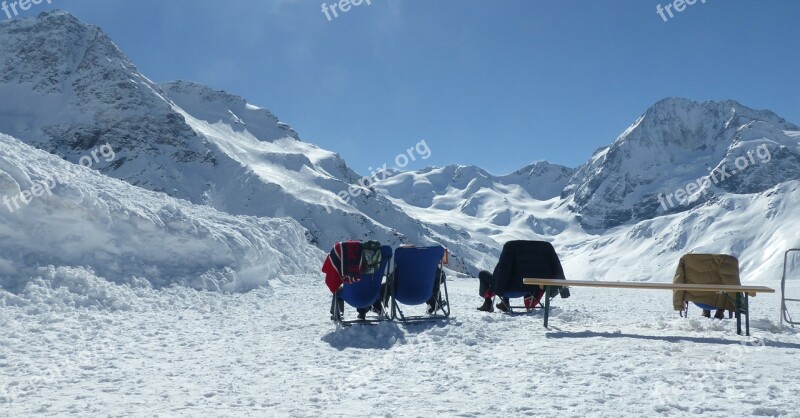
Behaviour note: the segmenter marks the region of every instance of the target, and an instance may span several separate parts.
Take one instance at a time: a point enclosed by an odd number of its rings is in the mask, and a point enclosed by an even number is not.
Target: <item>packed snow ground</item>
[[[0,416],[331,416],[510,416],[550,414],[571,417],[602,416],[670,416],[692,414],[707,416],[798,416],[800,332],[779,324],[779,295],[759,295],[752,303],[752,338],[736,336],[734,320],[705,320],[694,307],[688,320],[671,311],[670,292],[574,288],[570,299],[556,299],[550,331],[543,328],[541,314],[510,316],[477,312],[476,279],[456,279],[449,281],[453,315],[449,321],[405,326],[394,323],[338,329],[328,320],[329,298],[320,275],[287,276],[247,293],[206,292],[177,287],[158,290],[113,284],[77,268],[59,273],[72,278],[60,288],[45,279],[33,282],[16,295],[0,291]],[[800,281],[790,287],[800,295]],[[761,284],[779,288],[777,280]]]

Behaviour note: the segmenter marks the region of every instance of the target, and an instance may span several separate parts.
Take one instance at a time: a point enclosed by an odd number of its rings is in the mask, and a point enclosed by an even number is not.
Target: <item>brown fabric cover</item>
[[[688,254],[681,257],[674,279],[673,283],[740,285],[738,260],[734,256],[718,254]],[[706,304],[727,310],[735,310],[735,304],[721,294],[706,292],[673,291],[673,304],[675,310],[683,310],[684,301]]]

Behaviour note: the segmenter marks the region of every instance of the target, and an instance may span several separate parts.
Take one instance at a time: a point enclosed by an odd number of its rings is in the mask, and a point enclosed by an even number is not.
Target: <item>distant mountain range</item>
[[[494,266],[503,242],[512,239],[541,239],[553,241],[565,260],[568,276],[638,280],[663,280],[681,253],[699,249],[742,256],[743,265],[768,276],[763,264],[776,265],[775,254],[788,245],[800,245],[800,234],[789,228],[796,216],[800,175],[800,128],[771,112],[750,109],[734,101],[701,102],[668,97],[652,106],[609,146],[597,150],[587,163],[574,169],[540,161],[506,176],[495,176],[477,167],[455,165],[412,172],[392,172],[375,184],[363,188],[357,175],[338,154],[302,141],[300,135],[267,110],[248,103],[245,99],[192,82],[155,83],[146,78],[98,27],[87,25],[65,12],[56,11],[0,24],[0,132],[76,164],[87,152],[107,142],[116,151],[114,161],[99,160],[93,169],[130,184],[236,217],[290,218],[302,227],[309,243],[324,250],[343,239],[377,239],[390,245],[442,243],[452,251],[451,269],[472,275]],[[349,190],[362,191],[346,202],[336,196]]]

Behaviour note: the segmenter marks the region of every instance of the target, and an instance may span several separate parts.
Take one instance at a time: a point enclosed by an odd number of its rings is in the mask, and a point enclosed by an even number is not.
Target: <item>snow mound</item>
[[[0,234],[4,237],[0,244],[0,287],[15,292],[23,291],[33,278],[67,286],[72,291],[91,284],[93,276],[135,286],[165,287],[176,285],[208,290],[245,291],[265,284],[278,276],[314,272],[323,252],[308,244],[305,229],[293,220],[235,216],[142,189],[66,161],[25,144],[9,136],[0,134]],[[69,302],[78,305],[90,305],[107,296],[93,294],[89,291],[76,291],[83,299]],[[65,267],[84,268],[72,271]]]

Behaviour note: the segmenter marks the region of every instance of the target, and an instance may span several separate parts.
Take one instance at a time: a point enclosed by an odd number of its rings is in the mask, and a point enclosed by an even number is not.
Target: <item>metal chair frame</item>
[[[786,323],[792,325],[792,326],[800,324],[800,321],[793,321],[789,313],[786,302],[800,302],[800,299],[786,298],[786,293],[785,289],[787,277],[787,268],[788,264],[789,254],[793,252],[800,252],[800,249],[790,249],[785,252],[784,261],[783,274],[781,282],[781,324]]]

